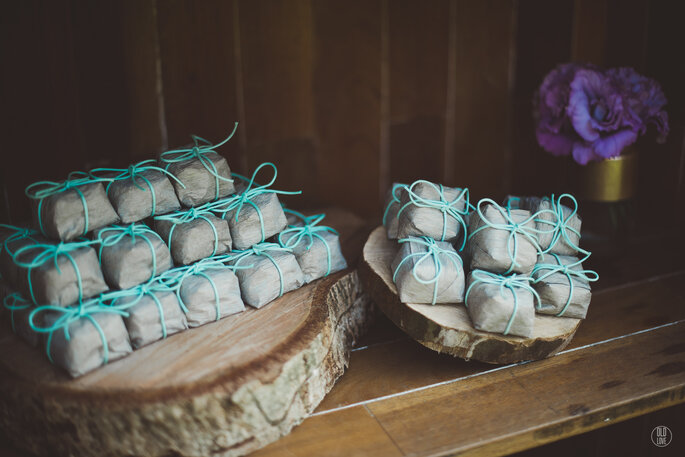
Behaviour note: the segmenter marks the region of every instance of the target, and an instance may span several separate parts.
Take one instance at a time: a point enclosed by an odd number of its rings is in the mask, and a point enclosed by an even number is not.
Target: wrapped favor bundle
[[[14,251],[12,257],[15,264],[22,269],[15,286],[24,291],[26,296],[35,304],[40,305],[68,306],[99,294],[108,289],[101,271],[96,252],[93,248],[97,241],[75,241],[66,243],[46,243],[28,244]]]
[[[3,306],[6,313],[9,324],[13,332],[31,346],[35,347],[39,345],[41,338],[40,334],[33,330],[29,322],[29,317],[34,308],[34,306],[17,292],[9,292],[8,289],[3,297]]]
[[[387,193],[385,203],[385,208],[383,216],[383,224],[386,229],[387,237],[390,239],[398,239],[399,223],[399,219],[398,214],[400,209],[404,190],[408,187],[406,184],[394,183]]]
[[[127,226],[113,226],[102,229],[97,232],[97,238],[99,242],[99,250],[98,255],[106,281],[113,289],[127,289],[143,283],[164,272],[173,266],[169,249],[157,233],[144,224],[140,223],[133,223]]]
[[[91,231],[119,222],[119,217],[112,206],[103,187],[102,180],[81,172],[72,172],[66,181],[62,182],[41,181],[29,185],[26,189],[26,194],[33,202],[34,217],[41,233],[52,239],[66,241],[70,241]]]
[[[455,241],[461,233],[467,231],[464,217],[467,213],[469,196],[468,189],[452,188],[422,180],[417,180],[410,187],[403,188],[401,206],[398,211],[398,238],[406,238],[412,236],[426,236],[439,241]]]
[[[294,214],[300,218],[300,222],[291,225],[277,236],[281,246],[292,250],[304,275],[305,284],[348,267],[341,251],[338,232],[329,227],[318,224],[325,218],[325,214],[319,214],[308,217],[289,209],[288,214]]]
[[[164,280],[157,279],[126,290],[108,293],[106,298],[111,299],[110,306],[118,309],[125,310],[124,321],[129,334],[131,345],[136,349],[187,329],[188,325],[181,305],[175,292],[175,288],[168,286]]]
[[[237,277],[233,271],[233,267],[224,263],[225,256],[220,256],[213,258],[207,258],[187,267],[184,267],[168,272],[177,276],[177,294],[186,314],[187,323],[191,327],[196,327],[219,320],[227,316],[245,311],[245,306],[241,297],[240,285]],[[245,265],[245,268],[251,268],[251,265]]]
[[[505,276],[481,270],[474,270],[469,273],[467,282],[468,286],[465,296],[465,302],[474,327],[479,330],[526,337],[530,337],[533,332],[535,313],[535,302],[541,302],[537,292],[531,287],[528,277],[517,275]]]
[[[464,275],[462,259],[450,243],[437,241],[428,237],[412,237],[399,240],[401,246],[392,264],[393,280],[397,286],[400,299],[403,303],[429,304],[446,303],[461,303],[464,299]]]
[[[127,330],[122,317],[127,315],[126,311],[103,304],[98,298],[69,307],[42,306],[34,309],[29,316],[29,324],[33,330],[46,335],[46,352],[50,361],[65,369],[73,377],[78,377],[112,361],[124,357],[132,351]]]
[[[214,208],[228,222],[232,236],[235,249],[242,250],[247,249],[255,244],[263,242],[268,238],[281,232],[287,225],[287,220],[277,194],[297,195],[300,191],[292,192],[270,189],[277,177],[277,169],[274,164],[267,162],[257,167],[247,185],[234,197],[217,202]],[[273,171],[273,177],[266,185],[256,185],[255,179],[260,170],[269,166]]]
[[[531,215],[530,211],[519,209],[504,208],[490,199],[481,199],[478,204],[475,211],[470,217],[468,240],[468,252],[471,258],[470,268],[474,270],[478,269],[507,275],[511,273],[530,274],[536,262],[539,249],[537,242],[537,231],[535,225],[535,215]]]
[[[15,264],[14,258],[14,253],[19,249],[30,244],[37,244],[46,242],[45,238],[42,237],[37,230],[2,224],[0,225],[3,229],[3,236],[2,243],[0,247],[0,273],[6,285],[18,289],[20,284],[20,276],[24,276],[25,273],[22,268]]]
[[[236,132],[238,123],[236,122],[233,132],[224,140],[218,144],[213,145],[208,141],[193,135],[192,138],[194,143],[192,147],[168,151],[161,154],[160,161],[166,165],[166,170],[177,178],[173,183],[178,198],[184,206],[193,207],[225,197],[236,192],[229,167],[224,157],[218,154],[215,149],[227,143]]]
[[[544,254],[534,268],[531,276],[534,288],[538,292],[541,304],[537,311],[538,313],[585,319],[591,298],[591,290],[590,283],[599,279],[598,274],[591,270],[584,270],[580,259],[573,257],[554,254]]]
[[[288,248],[283,248],[278,243],[258,243],[249,249],[232,253],[231,264],[236,268],[235,273],[239,280],[242,297],[244,302],[256,308],[260,308],[287,292],[301,287],[304,283],[304,276],[296,258]]]
[[[155,230],[159,233],[170,249],[173,260],[176,264],[186,265],[201,259],[228,252],[232,249],[232,238],[228,223],[213,213],[213,204],[209,203],[199,207],[155,217]]]
[[[108,181],[105,190],[107,195],[122,223],[126,224],[139,221],[149,217],[179,210],[180,204],[170,180],[176,182],[181,188],[185,187],[175,176],[168,171],[155,165],[157,160],[151,159],[134,164],[127,169],[99,168],[90,171],[91,176],[105,175],[102,179]]]

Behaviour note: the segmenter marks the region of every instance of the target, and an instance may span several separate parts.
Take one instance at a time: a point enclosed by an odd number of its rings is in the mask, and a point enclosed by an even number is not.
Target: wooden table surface
[[[288,436],[254,454],[260,457],[285,455],[296,456],[320,455],[325,456],[473,455],[484,456],[504,455],[552,442],[685,402],[685,268],[676,266],[681,249],[657,255],[649,250],[627,252],[611,260],[594,262],[603,277],[596,285],[589,314],[569,346],[558,355],[541,361],[498,366],[466,361],[435,353],[410,339],[382,316],[352,354],[349,369],[315,412]]]

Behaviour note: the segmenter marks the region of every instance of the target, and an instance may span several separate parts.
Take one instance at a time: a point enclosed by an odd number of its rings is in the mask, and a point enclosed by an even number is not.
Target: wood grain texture
[[[570,341],[581,322],[579,319],[561,318],[536,314],[533,335],[529,338],[510,336],[476,330],[464,306],[444,304],[432,305],[402,303],[399,299],[390,266],[398,250],[398,244],[393,240],[388,240],[383,225],[372,232],[364,247],[362,263],[360,267],[360,273],[365,289],[383,312],[396,324],[422,345],[441,353],[445,353],[468,360],[472,359],[490,363],[509,363],[525,360],[535,360],[549,356],[563,349]]]
[[[1,422],[4,432],[18,448],[40,455],[167,455],[171,452],[186,456],[223,455],[242,455],[275,440],[288,432],[315,408],[345,369],[350,348],[371,320],[371,308],[367,297],[362,294],[356,272],[346,270],[292,292],[259,310],[252,309],[211,324],[184,332],[136,351],[127,357],[77,379],[71,379],[48,362],[40,350],[28,347],[4,326],[0,339],[0,370],[3,375],[0,381]],[[349,223],[341,225],[343,243],[355,237]]]

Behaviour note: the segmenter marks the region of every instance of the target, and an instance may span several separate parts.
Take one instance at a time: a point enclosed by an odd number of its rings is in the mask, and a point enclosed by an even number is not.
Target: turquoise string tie
[[[512,215],[510,207],[503,208],[491,199],[486,198],[479,201],[476,206],[475,210],[483,222],[481,226],[468,235],[469,240],[478,233],[488,228],[499,230],[503,230],[509,232],[507,243],[507,252],[511,261],[510,265],[504,275],[508,275],[517,267],[522,266],[515,260],[518,254],[519,244],[517,234],[521,235],[529,241],[535,248],[539,255],[542,251],[538,241],[538,234],[543,233],[550,233],[551,231],[542,230],[534,227],[526,227],[526,225],[535,220],[538,216],[544,212],[551,212],[551,210],[542,210],[536,213],[519,223],[515,222]],[[499,212],[505,221],[504,223],[495,223],[486,218],[482,210],[483,204],[489,204]]]
[[[138,189],[145,191],[145,187],[138,183],[138,179],[142,180],[145,184],[151,195],[151,217],[156,215],[157,200],[154,188],[150,180],[142,174],[147,171],[156,171],[165,175],[169,178],[177,182],[182,188],[186,188],[185,184],[180,181],[177,177],[166,169],[157,166],[151,165],[157,162],[153,159],[149,159],[130,166],[126,169],[114,168],[97,168],[90,171],[90,175],[96,178],[108,182],[105,190],[108,195],[112,184],[116,181],[130,180]],[[103,177],[96,176],[100,173],[116,173],[115,176],[108,177],[102,176]]]
[[[412,269],[412,274],[416,281],[425,285],[433,285],[433,294],[431,304],[436,304],[438,295],[438,285],[440,276],[443,270],[443,265],[439,255],[445,255],[453,265],[457,271],[461,268],[463,269],[463,262],[460,256],[456,252],[440,247],[436,241],[429,237],[423,236],[421,237],[411,237],[398,240],[398,243],[404,243],[411,242],[419,244],[426,247],[426,251],[409,254],[398,264],[393,274],[393,282],[396,282],[397,275],[402,265],[410,259],[418,257]],[[417,270],[422,263],[427,261],[432,261],[434,268],[434,274],[432,278],[428,279],[424,279],[420,277]]]
[[[41,266],[52,260],[57,271],[61,276],[61,271],[59,267],[58,260],[60,256],[65,256],[71,264],[74,270],[76,276],[78,288],[78,298],[79,304],[83,299],[83,291],[81,274],[74,258],[71,253],[76,250],[99,243],[95,240],[93,241],[79,241],[66,243],[62,242],[55,244],[30,244],[17,249],[12,256],[12,258],[15,264],[28,270],[27,274],[29,290],[32,302],[38,304],[34,294],[33,286],[31,276],[33,269]],[[29,261],[20,260],[21,254],[34,252],[33,258]]]
[[[94,326],[98,333],[103,344],[103,364],[107,364],[109,359],[109,354],[108,341],[103,329],[93,316],[93,314],[102,313],[116,314],[124,317],[128,317],[128,313],[122,309],[105,305],[101,302],[100,298],[96,298],[72,307],[59,307],[50,305],[37,307],[29,314],[29,324],[32,330],[38,333],[47,333],[46,350],[47,356],[51,363],[54,363],[50,350],[53,335],[55,331],[63,330],[66,341],[70,341],[71,336],[69,330],[70,325],[82,319],[87,319]],[[55,320],[52,324],[46,327],[42,327],[35,324],[34,320],[36,315],[45,312],[52,312],[60,314],[60,317]]]
[[[211,202],[206,204],[183,211],[179,211],[155,217],[154,220],[168,221],[173,224],[169,232],[167,243],[170,251],[172,247],[172,236],[175,229],[178,225],[194,221],[194,220],[201,219],[207,222],[212,230],[214,237],[214,244],[212,253],[210,256],[216,255],[218,248],[219,236],[215,226],[207,216],[214,216],[213,210],[217,202]]]
[[[17,292],[13,292],[5,297],[3,300],[3,305],[10,313],[11,328],[14,333],[16,333],[14,312],[17,311],[24,310],[30,308],[30,303]]]
[[[409,198],[408,202],[402,206],[398,212],[398,219],[401,214],[408,206],[413,205],[419,207],[437,209],[442,213],[443,223],[442,235],[439,241],[445,241],[448,217],[455,219],[462,228],[464,235],[461,246],[458,250],[462,251],[465,246],[467,227],[464,218],[468,213],[469,203],[469,189],[463,188],[457,197],[451,201],[446,200],[444,193],[444,187],[425,180],[417,180],[405,189]],[[428,199],[421,197],[414,192],[414,187],[421,183],[431,186],[439,196],[439,200]],[[463,200],[465,204],[464,210],[460,210],[454,206]]]
[[[472,281],[465,294],[465,306],[468,307],[468,298],[472,289],[476,284],[481,283],[499,286],[500,295],[505,299],[507,290],[512,294],[514,303],[512,313],[504,330],[503,335],[508,335],[518,310],[518,298],[515,289],[517,288],[527,290],[532,293],[538,304],[535,308],[539,308],[541,302],[538,293],[530,286],[530,279],[528,276],[518,275],[505,276],[481,270],[474,270],[472,273]]]
[[[569,283],[569,293],[565,305],[560,312],[555,315],[559,317],[563,316],[571,303],[574,291],[574,286],[573,277],[590,282],[594,282],[598,280],[599,276],[597,272],[588,269],[580,270],[571,269],[580,264],[590,256],[587,256],[583,259],[567,265],[563,263],[557,254],[551,254],[556,260],[557,264],[536,264],[531,275],[533,284],[539,283],[554,274],[559,273],[565,275]],[[535,273],[547,270],[547,272],[540,275],[539,277],[535,278]]]
[[[234,129],[226,139],[215,145],[204,139],[195,135],[190,136],[195,144],[192,148],[185,148],[167,151],[160,155],[160,160],[167,164],[166,169],[170,164],[183,162],[195,159],[199,160],[205,169],[214,176],[216,191],[215,200],[219,198],[220,194],[220,181],[233,182],[233,178],[227,178],[220,175],[214,163],[206,154],[212,152],[216,153],[215,149],[227,143],[234,135],[238,127],[238,122],[235,122]]]
[[[178,280],[177,296],[185,311],[187,313],[187,307],[183,301],[180,292],[183,283],[189,276],[200,276],[208,281],[214,293],[215,317],[215,321],[221,320],[220,297],[218,289],[214,280],[205,272],[212,270],[224,270],[228,268],[223,262],[215,258],[206,258],[192,265],[183,268]]]
[[[0,253],[4,251],[5,252],[12,257],[14,253],[10,246],[11,243],[25,239],[29,239],[37,243],[39,240],[35,237],[41,233],[33,229],[28,228],[18,227],[6,224],[0,224],[0,227],[4,228],[13,232],[5,239],[0,247]]]
[[[292,252],[290,248],[283,247],[276,243],[264,242],[257,244],[246,250],[237,250],[233,252],[233,261],[235,266],[240,266],[240,263],[251,255],[265,257],[270,260],[276,269],[279,276],[280,285],[278,297],[282,296],[284,292],[284,279],[282,270],[276,261],[269,252]]]
[[[387,224],[387,218],[391,207],[395,204],[400,205],[401,201],[399,196],[398,191],[402,189],[407,189],[408,187],[406,184],[396,183],[392,187],[391,194],[391,198],[386,207],[383,216],[382,222],[385,227]],[[397,216],[399,216],[399,211]]]
[[[551,211],[554,216],[553,221],[549,221],[535,218],[535,222],[541,224],[551,225],[552,237],[549,247],[541,253],[549,253],[557,243],[562,239],[569,246],[575,250],[585,255],[589,256],[590,252],[581,248],[572,241],[570,237],[569,232],[580,239],[580,232],[574,228],[568,225],[569,221],[578,213],[578,201],[570,194],[565,193],[556,198],[554,194],[549,197],[545,197],[542,199],[550,201],[552,207]],[[564,216],[563,206],[568,207],[571,211],[568,216]],[[570,202],[564,205],[561,201],[565,199]]]
[[[104,248],[114,246],[121,242],[128,236],[131,241],[131,246],[133,246],[138,238],[143,239],[150,249],[152,260],[152,271],[149,280],[156,276],[157,266],[156,252],[153,244],[149,237],[151,235],[162,241],[161,237],[154,231],[145,225],[138,223],[133,223],[127,226],[114,225],[101,230],[98,234],[99,247],[98,252],[98,260],[102,266],[102,253]]]
[[[102,182],[102,178],[93,177],[87,173],[76,171],[69,174],[67,180],[62,182],[46,181],[41,181],[33,183],[26,187],[25,193],[28,198],[39,201],[37,211],[37,215],[40,231],[43,235],[47,236],[43,225],[42,216],[42,210],[44,199],[56,195],[72,190],[76,192],[80,199],[84,210],[84,228],[83,235],[88,234],[89,224],[88,206],[84,195],[79,187],[88,184]]]
[[[265,231],[263,215],[258,205],[252,200],[260,195],[271,193],[285,195],[299,195],[303,191],[282,191],[269,188],[276,180],[278,171],[276,166],[270,162],[264,162],[257,167],[248,183],[247,188],[241,193],[219,202],[214,206],[214,211],[219,214],[225,219],[227,213],[235,209],[235,222],[238,222],[240,213],[246,203],[253,207],[259,218],[261,233],[260,243],[265,241],[266,236]],[[260,170],[266,167],[270,167],[273,171],[273,175],[271,179],[267,184],[254,186],[256,185],[255,179]]]
[[[306,250],[311,249],[316,238],[323,243],[327,253],[327,270],[325,276],[329,276],[332,268],[332,256],[329,244],[320,233],[329,232],[338,235],[337,231],[330,227],[317,225],[325,218],[325,214],[318,214],[307,217],[302,214],[292,210],[283,210],[299,217],[303,220],[304,226],[299,226],[291,225],[277,236],[280,246],[292,250],[303,242],[306,243]],[[283,239],[284,235],[290,235],[290,238],[284,242]]]

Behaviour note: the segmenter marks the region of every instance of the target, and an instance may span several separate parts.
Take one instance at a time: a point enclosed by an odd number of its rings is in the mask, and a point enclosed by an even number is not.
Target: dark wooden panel
[[[322,200],[348,208],[367,216],[377,215],[380,210],[379,166],[380,136],[380,90],[381,4],[380,0],[370,1],[357,0],[349,2],[313,2],[314,31],[314,73],[315,115],[318,141],[317,162],[317,184]]]
[[[313,63],[312,11],[310,2],[302,1],[275,0],[266,2],[242,1],[239,7],[240,36],[245,104],[245,119],[242,128],[247,140],[248,165],[252,170],[262,161],[272,161],[279,167],[279,177],[275,187],[286,190],[303,190],[303,196],[282,198],[289,203],[311,206],[318,203],[315,178],[316,172],[314,133],[314,107],[312,85]]]
[[[441,181],[445,131],[445,115],[447,95],[447,71],[449,12],[449,3],[445,0],[434,2],[423,2],[418,0],[389,1],[388,8],[389,36],[388,40],[389,52],[390,182],[411,182],[420,178],[435,181]]]
[[[234,26],[234,2],[216,0],[197,2],[187,0],[157,1],[163,95],[169,146],[173,148],[189,142],[192,133],[216,143],[224,139],[233,129],[235,120],[240,122],[236,98],[236,76]],[[238,139],[234,139],[219,150],[228,160],[231,167],[238,168],[242,161]],[[239,127],[237,135],[243,135]]]
[[[511,101],[510,71],[513,48],[515,17],[515,3],[496,1],[457,1],[456,22],[451,26],[456,28],[456,100],[454,125],[447,126],[455,129],[455,147],[447,154],[454,154],[453,160],[446,162],[454,167],[447,184],[470,187],[473,196],[501,198],[509,187],[510,173],[510,129],[509,108]]]
[[[648,0],[608,0],[605,64],[609,67],[630,66],[641,72],[644,71],[647,47]]]
[[[573,36],[572,40],[572,57],[574,61],[592,63],[598,65],[604,65],[605,61],[607,43],[608,4],[608,0],[575,0]]]

